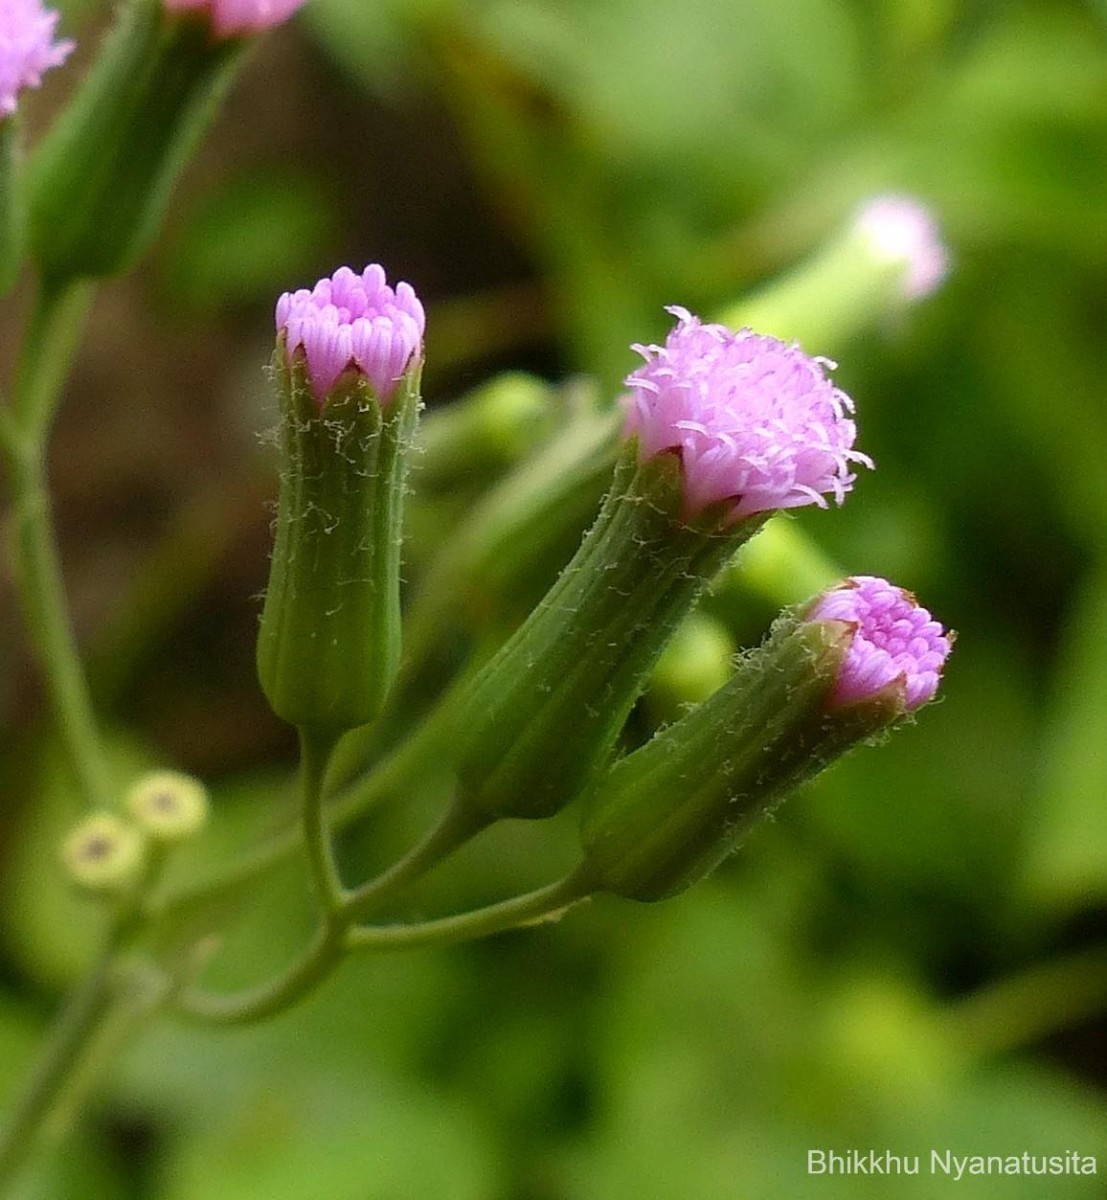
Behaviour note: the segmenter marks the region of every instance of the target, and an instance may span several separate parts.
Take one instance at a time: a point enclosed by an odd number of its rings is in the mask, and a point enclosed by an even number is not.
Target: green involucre
[[[611,492],[576,555],[527,621],[458,698],[455,713],[460,801],[491,817],[547,817],[572,800],[595,770],[602,766],[661,652],[708,582],[735,551],[764,522],[761,516],[721,530],[717,511],[688,523],[681,518],[683,491],[679,458],[666,453],[639,467],[636,443],[630,442],[619,459]]]
[[[156,234],[174,184],[193,153],[229,83],[245,44],[240,39],[214,41],[207,21],[194,14],[166,14],[160,0],[135,0],[122,16],[77,95],[38,149],[30,164],[29,220],[33,255],[42,272],[50,278],[99,277],[121,272],[138,258]]]
[[[380,405],[364,377],[343,380],[320,409],[313,398],[300,355],[289,370],[280,351],[276,370],[284,400],[281,434],[282,468],[275,542],[257,649],[259,676],[268,701],[279,716],[300,727],[335,734],[367,723],[378,717],[399,666],[401,648],[399,587],[402,508],[410,447],[419,408],[420,364],[413,364],[387,405]]]
[[[750,828],[789,792],[853,746],[881,732],[904,715],[902,689],[892,685],[869,700],[830,710],[827,702],[853,634],[849,624],[835,621],[807,622],[788,615],[779,619],[766,643],[741,659],[731,680],[697,708],[619,762],[593,784],[582,801],[582,840],[586,865],[598,888],[639,901],[661,900],[682,891],[714,870],[744,839]]]

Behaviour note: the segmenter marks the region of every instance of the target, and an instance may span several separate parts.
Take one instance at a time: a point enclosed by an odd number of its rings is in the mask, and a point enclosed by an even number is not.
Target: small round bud
[[[83,820],[64,841],[61,854],[63,864],[73,880],[84,888],[100,891],[118,891],[134,881],[142,867],[145,856],[145,841],[139,829],[113,813],[99,812]]]
[[[129,812],[150,837],[159,841],[171,842],[185,839],[199,831],[206,822],[208,811],[207,793],[202,784],[192,776],[172,771],[160,771],[144,776],[135,783],[127,794],[126,803]]]

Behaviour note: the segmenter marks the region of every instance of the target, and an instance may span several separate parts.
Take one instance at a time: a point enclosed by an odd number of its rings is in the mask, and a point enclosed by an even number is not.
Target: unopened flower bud
[[[547,817],[571,800],[603,763],[665,645],[710,579],[776,509],[843,499],[854,483],[851,464],[869,460],[852,449],[855,432],[849,401],[826,377],[825,364],[768,337],[703,324],[683,309],[671,309],[679,320],[664,346],[636,347],[647,363],[628,378],[626,437],[611,491],[577,554],[532,615],[461,696],[457,704],[457,759],[461,802],[489,817]]]
[[[81,822],[63,842],[62,861],[71,878],[82,887],[98,891],[120,891],[137,879],[145,860],[145,842],[142,834],[136,826],[112,813],[100,812],[92,815]]]
[[[933,698],[938,688],[941,672],[955,640],[910,593],[875,576],[855,576],[821,596],[805,615],[808,621],[843,621],[853,629],[848,653],[840,670],[830,700],[832,707],[843,707],[891,692],[904,712],[911,712]]]
[[[953,639],[906,593],[883,581],[861,576],[819,598],[803,617],[782,616],[761,648],[741,658],[732,679],[708,700],[616,764],[587,790],[582,807],[582,841],[586,865],[597,889],[644,901],[663,899],[686,888],[709,873],[742,842],[752,827],[791,791],[849,749],[885,731],[933,696]]]
[[[188,838],[199,831],[206,823],[208,812],[208,800],[206,791],[202,784],[192,776],[173,771],[159,771],[144,776],[133,785],[126,796],[126,807],[139,826],[153,839],[164,842],[174,842]]]
[[[195,12],[209,20],[215,37],[221,39],[257,34],[284,22],[304,4],[306,0],[164,0],[165,8],[170,11]]]
[[[40,0],[0,0],[0,298],[7,293],[17,278],[24,252],[25,221],[20,168],[19,124],[16,113],[20,94],[26,89],[39,86],[43,72],[64,62],[75,45],[72,41],[54,41],[58,13],[43,8]]]
[[[904,300],[911,301],[920,299],[930,294],[942,283],[949,271],[949,253],[941,239],[935,220],[927,207],[911,196],[888,194],[871,198],[860,207],[854,216],[854,228],[866,244],[873,259],[890,265],[897,270],[900,293]]]
[[[872,197],[859,206],[845,226],[803,262],[728,309],[723,318],[728,324],[749,324],[781,337],[827,348],[832,353],[909,304],[917,302],[938,288],[949,272],[949,256],[935,219],[926,205],[911,196],[890,194]]]
[[[312,289],[283,295],[277,303],[276,374],[282,405],[282,463],[275,545],[258,642],[258,670],[263,689],[277,715],[298,726],[336,733],[367,723],[379,714],[400,662],[399,578],[402,507],[410,449],[420,403],[419,384],[423,360],[424,311],[410,284],[386,285],[384,270],[374,263],[359,275],[344,267]]]
[[[54,282],[116,274],[131,265],[154,239],[176,180],[196,148],[237,67],[244,43],[242,39],[217,40],[208,23],[186,14],[166,13],[160,0],[131,0],[72,101],[49,131],[29,163],[29,210],[32,251],[42,273]]]

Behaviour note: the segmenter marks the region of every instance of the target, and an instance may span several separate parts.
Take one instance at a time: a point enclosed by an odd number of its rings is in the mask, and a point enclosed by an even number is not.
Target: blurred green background
[[[857,400],[861,445],[878,463],[841,511],[804,513],[797,521],[843,569],[895,578],[961,633],[940,703],[879,750],[860,750],[796,798],[706,885],[659,907],[600,900],[557,925],[452,950],[355,961],[301,1009],[258,1030],[204,1032],[161,1021],[123,1054],[76,1132],[28,1185],[27,1198],[72,1200],[790,1200],[794,1197],[1102,1197],[1103,1178],[865,1179],[806,1175],[808,1148],[1094,1155],[1107,1172],[1107,735],[1107,7],[1099,0],[685,0],[311,0],[299,19],[260,45],[179,193],[165,233],[141,270],[101,293],[56,435],[51,465],[75,618],[125,771],[164,760],[206,776],[216,792],[217,822],[195,857],[222,855],[285,818],[292,738],[267,714],[253,678],[253,638],[266,569],[274,462],[259,433],[275,423],[265,378],[274,295],[349,263],[379,260],[429,302],[427,401],[442,406],[510,367],[556,384],[584,373],[610,398],[635,360],[627,345],[663,335],[667,302],[709,315],[805,255],[873,191],[910,190],[934,206],[956,266],[942,292],[847,345],[804,347],[839,359],[838,382]],[[5,573],[0,598],[1,1090],[16,1086],[39,1032],[94,943],[98,914],[59,882],[54,845],[71,814]],[[551,877],[572,856],[572,816],[550,827],[497,829],[412,900],[408,913],[493,898]],[[311,928],[303,878],[291,868],[265,889],[215,965],[226,985],[259,977],[289,956]],[[415,502],[411,522],[425,543],[444,540],[467,502],[547,433],[544,421],[503,442],[448,495]],[[406,843],[442,796],[432,769],[424,790],[385,809],[344,845],[351,871],[368,871]],[[32,123],[45,124],[93,47],[105,9],[89,2],[62,6],[80,58],[33,99]],[[741,639],[758,638],[773,610],[754,590],[737,590],[726,618]],[[503,627],[519,597],[489,595],[471,634]],[[3,354],[11,354],[18,306],[4,313]],[[411,547],[413,584],[425,558]]]

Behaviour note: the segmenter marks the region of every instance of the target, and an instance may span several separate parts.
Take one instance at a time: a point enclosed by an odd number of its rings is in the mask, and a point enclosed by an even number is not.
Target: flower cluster
[[[910,593],[876,576],[856,576],[821,596],[807,615],[809,620],[838,620],[854,625],[854,635],[831,697],[832,706],[842,706],[868,698],[897,682],[903,687],[905,710],[912,711],[931,699],[937,690],[943,667],[955,640]]]
[[[854,219],[854,227],[866,240],[873,255],[879,260],[903,265],[902,295],[905,300],[916,300],[931,294],[941,283],[949,271],[949,256],[932,214],[923,204],[908,196],[889,194],[872,198],[859,208]]]
[[[204,10],[209,11],[215,36],[225,38],[261,32],[285,21],[302,6],[305,0],[164,0],[165,6],[169,11]]]
[[[663,346],[634,346],[647,362],[627,378],[627,433],[638,435],[640,456],[645,460],[665,451],[678,451],[682,460],[687,508],[692,515],[715,503],[732,501],[731,521],[756,513],[814,503],[824,507],[829,494],[840,504],[856,480],[850,464],[872,465],[868,457],[852,449],[856,432],[850,399],[826,377],[827,360],[808,357],[798,347],[746,330],[734,332],[721,325],[705,324],[681,307],[667,309],[679,319]]]
[[[425,318],[422,304],[409,284],[401,281],[394,290],[387,285],[383,267],[373,263],[359,275],[346,266],[318,282],[315,287],[281,295],[276,307],[276,326],[284,337],[285,351],[289,358],[302,349],[315,398],[321,405],[346,371],[358,371],[367,378],[380,402],[387,403],[413,358],[421,357]]]
[[[40,0],[0,0],[0,119],[15,112],[19,93],[26,88],[38,86],[43,72],[64,62],[74,46],[73,41],[53,41],[59,14],[44,8]]]

